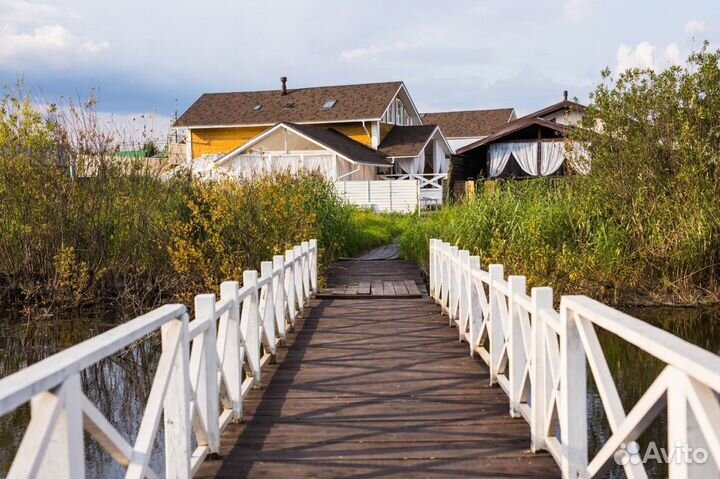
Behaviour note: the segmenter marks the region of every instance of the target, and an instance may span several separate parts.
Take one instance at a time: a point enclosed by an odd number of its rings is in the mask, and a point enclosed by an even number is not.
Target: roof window
[[[257,104],[251,109],[254,111],[260,111],[263,105],[261,104]]]
[[[334,107],[336,105],[337,101],[338,100],[329,100],[325,102],[323,106],[324,109],[330,109]]]

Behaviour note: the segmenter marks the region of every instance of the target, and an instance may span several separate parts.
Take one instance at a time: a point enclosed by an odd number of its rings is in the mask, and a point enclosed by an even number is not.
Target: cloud
[[[590,16],[594,8],[594,0],[567,0],[563,5],[563,13],[565,18],[571,20],[578,21]]]
[[[690,20],[685,24],[684,31],[689,34],[693,35],[702,33],[706,31],[706,26],[704,21],[694,20]]]
[[[32,70],[44,67],[50,67],[55,69],[75,67],[110,47],[108,41],[96,41],[76,35],[63,24],[64,21],[76,16],[53,5],[33,3],[22,0],[0,0],[0,17],[4,23],[0,27],[0,60],[5,68],[16,68],[22,70]]]
[[[617,62],[616,71],[621,72],[632,68],[647,69],[664,68],[673,65],[681,65],[684,61],[684,54],[676,43],[671,43],[663,49],[658,50],[656,46],[644,40],[633,48],[623,44],[619,46],[617,53]]]

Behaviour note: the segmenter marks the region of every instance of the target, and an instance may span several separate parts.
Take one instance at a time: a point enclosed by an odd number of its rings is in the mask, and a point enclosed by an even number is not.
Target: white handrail
[[[31,418],[8,474],[7,478],[49,477],[85,478],[83,431],[87,431],[126,471],[126,478],[161,478],[148,464],[161,416],[164,421],[166,478],[188,478],[194,475],[206,457],[219,452],[221,434],[230,422],[242,420],[243,397],[261,380],[262,367],[274,357],[278,345],[284,343],[298,316],[317,292],[318,245],[316,240],[310,240],[261,265],[261,276],[255,271],[244,271],[242,289],[238,281],[227,281],[220,285],[220,300],[213,294],[202,294],[195,297],[194,319],[190,319],[186,306],[180,304],[166,305],[47,358],[0,380],[0,417],[30,401]],[[79,373],[159,329],[162,340],[162,350],[135,442],[130,444],[83,393]],[[191,449],[193,434],[197,447]]]
[[[487,271],[482,270],[479,258],[438,239],[431,239],[429,259],[430,294],[449,317],[450,324],[458,327],[460,339],[468,343],[471,357],[480,357],[489,367],[491,383],[500,385],[508,394],[511,416],[524,418],[530,425],[532,451],[547,450],[557,462],[564,478],[601,477],[608,469],[621,445],[636,440],[667,404],[668,424],[667,443],[672,448],[702,445],[711,460],[704,463],[674,460],[669,463],[670,478],[716,477],[720,471],[720,357],[651,325],[584,296],[565,296],[561,298],[559,311],[554,310],[552,288],[533,288],[528,298],[525,276],[511,276],[504,280],[503,265],[489,265]],[[601,328],[645,351],[666,364],[663,371],[629,412],[625,411],[594,328]],[[588,458],[587,392],[586,387],[588,368],[596,385],[612,433],[594,457]],[[647,478],[643,463],[630,461],[623,465],[628,478]]]

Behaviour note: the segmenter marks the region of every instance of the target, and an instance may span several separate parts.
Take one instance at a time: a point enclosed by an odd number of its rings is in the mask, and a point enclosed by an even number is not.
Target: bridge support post
[[[475,359],[478,355],[477,350],[480,340],[480,332],[482,327],[483,313],[477,286],[472,272],[481,270],[481,264],[479,256],[471,256],[469,259],[469,271],[468,275],[469,281],[469,339],[470,357]]]
[[[561,360],[560,377],[561,410],[559,410],[562,448],[564,452],[561,469],[564,478],[572,478],[579,477],[587,466],[588,458],[587,435],[587,402],[586,382],[587,378],[586,357],[576,323],[575,312],[570,309],[563,298],[560,307],[560,356]]]
[[[219,324],[218,344],[219,356],[223,358],[222,369],[227,382],[227,392],[231,404],[227,405],[233,409],[232,421],[239,421],[242,417],[242,366],[243,358],[241,353],[240,324],[239,283],[235,281],[222,282],[220,289],[221,300],[232,300],[233,302],[228,312],[221,317]]]
[[[279,337],[279,344],[284,347],[287,335],[287,316],[285,310],[285,278],[284,257],[281,255],[275,255],[273,258],[273,276],[274,302],[276,325]]]
[[[489,366],[490,376],[490,384],[496,384],[500,365],[502,352],[505,341],[500,310],[501,305],[499,296],[503,296],[502,292],[498,292],[495,287],[494,282],[503,280],[504,272],[504,267],[500,264],[491,264],[488,268],[488,272],[490,277],[489,286],[489,305],[490,309],[489,326],[489,343],[490,362]]]
[[[523,339],[523,334],[521,322],[522,320],[520,308],[516,304],[515,297],[526,293],[526,278],[523,276],[509,276],[508,281],[509,292],[508,299],[508,328],[509,326],[508,362],[510,390],[509,392],[510,412],[511,417],[521,417],[520,409],[520,405],[523,386],[524,372],[526,364],[526,357]]]
[[[290,264],[289,268],[286,272],[285,277],[285,284],[287,292],[287,302],[288,312],[291,328],[292,331],[295,325],[297,314],[296,303],[297,305],[295,286],[295,264],[294,260],[295,256],[294,250],[287,250],[285,254],[285,261]]]
[[[198,434],[198,445],[208,445],[211,454],[219,454],[219,400],[217,380],[218,370],[216,344],[217,346],[216,333],[215,310],[216,298],[214,294],[203,294],[195,296],[195,318],[208,323],[206,329],[197,337],[193,338],[190,367],[191,371],[191,377],[197,377],[196,392],[196,404],[202,423],[195,426],[196,431],[202,431],[202,426],[206,427],[204,433]]]
[[[531,296],[533,307],[531,320],[532,330],[531,377],[531,448],[533,452],[545,449],[545,436],[549,419],[546,416],[548,392],[548,384],[545,342],[546,326],[541,314],[541,310],[553,308],[552,288],[546,287],[537,287],[532,289]]]
[[[312,296],[314,297],[317,293],[318,289],[318,264],[319,254],[317,240],[312,238],[309,242],[310,252],[310,279]]]

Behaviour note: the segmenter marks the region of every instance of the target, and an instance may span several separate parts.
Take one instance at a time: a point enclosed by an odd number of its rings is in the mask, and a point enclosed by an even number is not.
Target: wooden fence
[[[219,453],[220,435],[230,422],[241,420],[243,401],[249,390],[261,380],[263,366],[274,357],[276,349],[317,290],[318,245],[314,239],[261,264],[261,271],[244,271],[242,287],[236,280],[221,283],[219,302],[214,294],[196,295],[192,320],[185,305],[177,304],[166,305],[34,364],[0,381],[0,417],[30,401],[31,417],[7,478],[50,477],[85,478],[85,447],[83,435],[85,430],[120,464],[127,469],[126,478],[161,478],[148,464],[161,419],[164,423],[165,453],[165,478],[191,478],[207,456]],[[131,445],[83,393],[80,377],[81,371],[159,330],[161,334],[162,350],[136,439]]]
[[[667,414],[667,443],[676,455],[671,457],[668,466],[670,478],[719,477],[720,457],[720,357],[662,330],[584,296],[562,296],[558,310],[554,309],[552,288],[535,287],[528,296],[525,276],[510,276],[505,280],[503,265],[491,264],[483,271],[478,257],[434,238],[430,243],[430,293],[459,331],[459,339],[468,343],[470,356],[481,358],[489,366],[491,382],[499,385],[508,394],[510,415],[526,419],[530,426],[532,451],[547,450],[560,466],[564,478],[602,477],[614,462],[617,452],[630,441],[635,441],[653,420],[665,409]],[[625,412],[595,329],[605,330],[653,356],[666,366],[629,412]],[[611,433],[593,457],[588,457],[587,382],[590,377],[594,380]],[[646,478],[646,471],[637,454],[623,465],[627,478]],[[679,458],[686,449],[705,452],[694,461]]]

